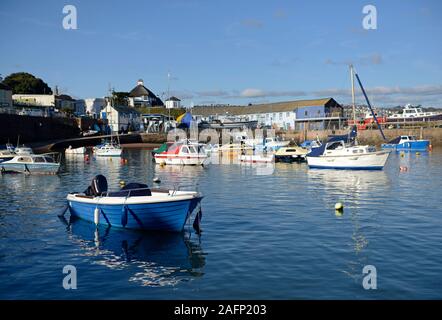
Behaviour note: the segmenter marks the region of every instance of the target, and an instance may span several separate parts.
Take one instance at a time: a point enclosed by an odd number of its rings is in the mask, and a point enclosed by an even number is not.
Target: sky
[[[410,103],[442,108],[442,18],[442,0],[392,0],[292,1],[206,0],[118,1],[90,0],[40,1],[0,0],[0,73],[3,78],[14,72],[29,72],[42,79],[50,86],[76,98],[104,97],[112,87],[115,91],[130,91],[141,77],[147,87],[164,100],[170,94],[182,99],[184,104],[247,104],[331,97],[344,104],[351,103],[349,65],[353,63],[374,105],[388,107]],[[377,29],[363,29],[363,8],[367,5],[375,5],[377,15]],[[75,5],[77,16],[77,29],[63,29],[63,20],[68,14],[62,12],[65,5]],[[364,103],[363,97],[358,89],[356,103]]]

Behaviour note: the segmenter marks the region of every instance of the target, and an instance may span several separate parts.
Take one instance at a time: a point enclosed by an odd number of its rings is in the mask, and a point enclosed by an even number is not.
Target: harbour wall
[[[400,135],[413,135],[418,138],[428,139],[433,147],[442,147],[442,128],[424,128],[400,129],[384,129],[384,133],[388,141],[389,141]],[[277,132],[286,139],[291,139],[298,143],[300,143],[305,140],[312,140],[319,138],[322,142],[326,139],[328,135],[335,134],[344,134],[348,133],[348,130],[324,130],[320,131],[308,131],[306,135],[305,132]],[[378,129],[366,130],[358,131],[358,141],[362,144],[368,144],[380,146],[384,141]]]
[[[75,118],[58,118],[27,116],[13,114],[1,113],[0,116],[0,145],[9,142],[16,145],[18,137],[20,144],[46,140],[71,138],[79,136],[80,130]]]

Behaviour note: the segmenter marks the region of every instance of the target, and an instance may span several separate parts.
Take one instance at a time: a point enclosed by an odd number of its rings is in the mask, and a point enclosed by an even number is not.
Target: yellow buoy
[[[420,152],[416,152],[416,155],[420,155]]]
[[[344,206],[341,202],[337,202],[335,205],[335,210],[340,211],[342,211],[344,207]]]
[[[401,153],[400,156],[403,157],[405,156],[405,153]]]
[[[121,185],[125,185],[125,181],[123,180],[122,180],[118,183]]]

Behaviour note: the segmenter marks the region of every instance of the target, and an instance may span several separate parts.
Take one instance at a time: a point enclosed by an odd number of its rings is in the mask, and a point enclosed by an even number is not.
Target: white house
[[[152,91],[145,87],[142,79],[137,80],[137,86],[132,89],[129,93],[129,106],[134,107],[145,107],[164,106],[162,100],[155,95]]]
[[[142,122],[141,114],[133,108],[125,106],[113,106],[108,102],[105,108],[101,112],[101,119],[107,119],[110,127],[113,132],[117,132],[123,130],[139,130]]]
[[[6,85],[0,82],[0,107],[12,107],[12,89]]]
[[[169,109],[177,108],[181,108],[181,100],[173,96],[169,98],[165,101],[166,108]]]

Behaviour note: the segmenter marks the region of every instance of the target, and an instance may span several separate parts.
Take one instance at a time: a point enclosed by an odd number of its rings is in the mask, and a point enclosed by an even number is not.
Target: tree
[[[119,92],[113,91],[112,94],[114,105],[119,106],[128,106],[128,102],[129,92]]]
[[[24,72],[17,73],[13,73],[6,77],[3,82],[5,84],[12,88],[13,94],[51,94],[53,93],[51,89],[42,79],[38,78],[31,74]]]

